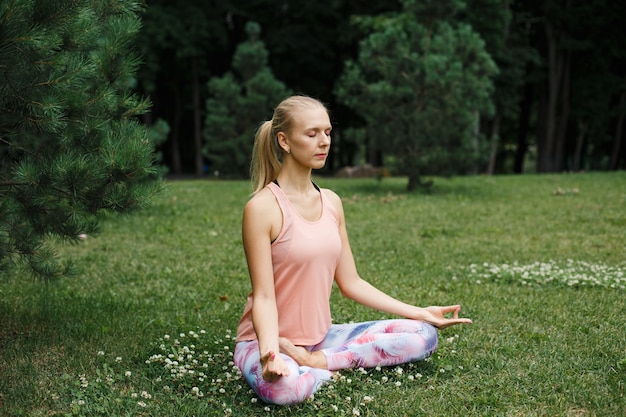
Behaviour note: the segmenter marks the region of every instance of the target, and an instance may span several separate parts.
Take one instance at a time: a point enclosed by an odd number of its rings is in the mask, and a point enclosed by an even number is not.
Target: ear
[[[278,132],[277,137],[278,144],[282,149],[285,153],[290,153],[290,148],[287,137],[284,133],[285,132]]]

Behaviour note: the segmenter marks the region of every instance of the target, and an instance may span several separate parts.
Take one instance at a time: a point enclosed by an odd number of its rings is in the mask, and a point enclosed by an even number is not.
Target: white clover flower
[[[78,400],[77,403],[79,406],[85,405],[85,401],[83,400]]]
[[[403,384],[399,381],[397,381],[395,384],[396,387],[399,387]]]
[[[119,356],[115,358],[115,362],[118,363],[120,363],[122,361],[122,357],[119,357]]]
[[[192,387],[191,391],[192,395],[197,395],[199,392],[199,388],[195,386],[193,387]]]
[[[141,394],[142,398],[146,399],[150,399],[152,398],[151,394],[150,394],[146,391],[142,391]]]
[[[264,411],[269,412],[271,411],[271,408],[269,406],[265,406],[264,409]]]
[[[126,371],[125,374],[126,377],[131,377],[132,374],[131,371]]]
[[[398,375],[402,375],[403,373],[403,368],[399,367],[398,366],[395,370],[395,371]]]
[[[385,383],[388,381],[388,377],[387,376],[383,376],[381,379],[382,382]]]
[[[255,402],[256,404],[258,400],[256,399],[258,398],[251,398],[251,403],[255,404]]]
[[[415,381],[413,380],[415,379],[413,375],[408,375],[408,379],[411,381]]]
[[[101,350],[97,352],[97,355],[100,356],[104,356],[105,354],[105,352]]]
[[[138,405],[141,407],[145,408],[148,405],[144,402],[142,401],[138,401],[140,402],[137,402],[137,406]]]
[[[356,407],[352,409],[352,414],[353,416],[357,416],[357,417],[361,415],[360,411],[356,408]]]
[[[369,403],[374,400],[373,399],[373,398],[369,396],[365,396],[364,395],[363,400],[365,403]]]
[[[166,334],[166,336],[165,334],[163,338],[164,340],[168,340],[170,339],[170,335]]]
[[[418,373],[414,376],[419,379],[422,378],[422,374],[420,373]]]
[[[339,410],[339,409],[336,405],[332,404],[331,407],[332,408],[334,412],[338,412]]]

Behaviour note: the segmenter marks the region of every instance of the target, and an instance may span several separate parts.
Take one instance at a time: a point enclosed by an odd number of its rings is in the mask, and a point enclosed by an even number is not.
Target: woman
[[[424,359],[433,353],[437,346],[437,329],[461,323],[472,323],[469,319],[459,317],[460,305],[422,308],[406,304],[387,295],[359,277],[349,243],[341,200],[333,191],[317,187],[311,180],[312,170],[324,167],[330,149],[332,128],[327,108],[320,102],[307,96],[292,96],[281,102],[275,110],[272,119],[263,123],[256,134],[251,171],[254,185],[254,194],[245,207],[242,226],[243,243],[252,285],[252,289],[239,324],[234,360],[247,381],[260,398],[269,403],[280,404],[297,404],[309,397],[338,370],[355,367],[389,366]],[[366,306],[406,318],[351,324],[331,325],[329,300],[333,281],[337,283],[342,295]]]

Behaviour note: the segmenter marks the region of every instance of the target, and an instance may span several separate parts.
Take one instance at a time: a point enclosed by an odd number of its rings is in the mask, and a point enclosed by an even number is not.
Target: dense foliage
[[[467,24],[484,41],[486,50],[498,68],[491,96],[495,111],[490,115],[482,112],[477,131],[492,145],[482,151],[480,171],[493,173],[623,168],[626,164],[623,123],[626,112],[626,46],[619,19],[626,14],[624,2],[597,0],[584,3],[565,1],[471,0],[447,0],[436,2],[442,7],[465,6],[459,13],[443,15],[441,24],[456,28]],[[262,38],[269,55],[268,64],[276,78],[294,92],[312,95],[328,103],[333,113],[335,150],[329,161],[331,171],[365,162],[380,164],[387,152],[386,148],[371,149],[372,141],[361,129],[366,121],[342,102],[336,92],[345,87],[340,79],[348,61],[356,61],[363,52],[358,45],[372,33],[358,24],[366,17],[400,24],[407,2],[394,1],[358,2],[335,0],[328,2],[257,0],[243,0],[239,2],[190,0],[180,7],[167,0],[150,0],[144,20],[145,28],[140,45],[146,53],[146,65],[141,69],[140,87],[155,103],[153,115],[168,120],[173,130],[163,149],[165,161],[174,173],[199,172],[199,166],[217,156],[198,161],[198,125],[211,111],[198,105],[213,97],[207,84],[210,78],[222,76],[231,70],[232,58],[237,46],[246,39],[245,24],[251,21],[258,22],[263,29]],[[431,2],[415,1],[414,6],[425,7]]]
[[[2,1],[0,8],[0,260],[5,267],[17,259],[25,259],[36,274],[48,278],[67,272],[67,265],[58,265],[49,242],[54,237],[76,242],[80,235],[97,232],[98,214],[107,211],[127,212],[143,205],[158,185],[153,164],[153,145],[144,127],[134,117],[147,111],[148,103],[130,92],[134,82],[133,75],[140,62],[133,52],[132,43],[140,29],[140,3],[128,0],[108,1],[93,0],[21,1]]]

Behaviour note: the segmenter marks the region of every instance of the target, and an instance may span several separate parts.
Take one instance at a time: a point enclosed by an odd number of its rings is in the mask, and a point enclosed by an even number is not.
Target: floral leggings
[[[405,319],[395,319],[349,324],[332,325],[326,336],[319,344],[306,347],[311,351],[321,351],[325,354],[329,370],[300,366],[287,355],[280,353],[290,371],[290,375],[269,383],[262,378],[259,349],[257,340],[237,342],[234,355],[235,365],[241,370],[245,379],[259,397],[265,402],[282,405],[300,403],[307,399],[332,377],[332,371],[350,368],[370,368],[378,366],[390,366],[425,359],[436,350],[438,342],[437,329],[431,325],[420,321]]]

